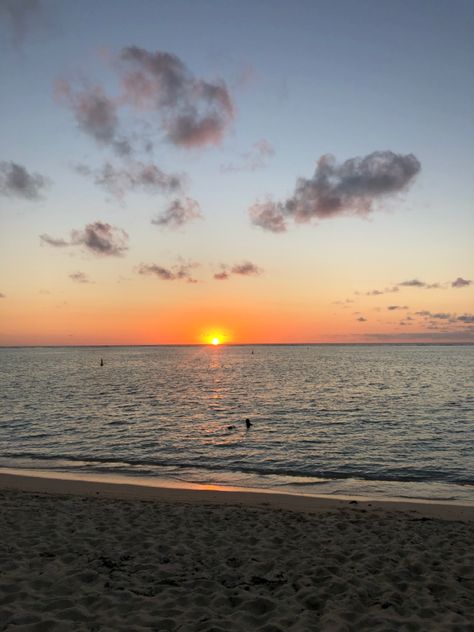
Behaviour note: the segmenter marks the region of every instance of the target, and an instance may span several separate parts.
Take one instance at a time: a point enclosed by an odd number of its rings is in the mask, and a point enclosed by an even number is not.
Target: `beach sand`
[[[247,631],[442,630],[474,630],[474,507],[326,499],[243,492],[152,488],[0,474],[0,630],[15,631],[79,630],[90,631]]]

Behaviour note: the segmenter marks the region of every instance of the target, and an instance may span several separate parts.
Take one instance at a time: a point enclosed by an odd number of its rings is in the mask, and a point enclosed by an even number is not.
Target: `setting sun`
[[[215,346],[215,347],[225,345],[233,340],[233,336],[229,330],[221,326],[212,326],[201,331],[196,337],[201,344]]]

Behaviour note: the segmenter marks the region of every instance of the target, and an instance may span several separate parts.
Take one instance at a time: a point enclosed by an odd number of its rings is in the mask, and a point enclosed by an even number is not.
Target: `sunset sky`
[[[1,147],[0,152],[0,345],[209,343],[214,336],[231,343],[352,342],[474,342],[474,222],[473,218],[474,86],[472,79],[474,4],[469,0],[246,1],[58,0],[0,0]]]

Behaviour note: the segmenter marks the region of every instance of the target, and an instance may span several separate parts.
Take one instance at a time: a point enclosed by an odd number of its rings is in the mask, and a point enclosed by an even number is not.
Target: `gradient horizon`
[[[0,156],[0,342],[1,346],[34,345],[207,344],[215,335],[230,344],[295,343],[474,342],[473,188],[470,167],[474,162],[473,87],[469,62],[473,55],[474,6],[465,0],[418,2],[267,2],[255,3],[174,2],[71,2],[15,0],[16,14],[7,0],[0,4],[0,50],[2,145]],[[404,170],[410,155],[420,165],[384,186],[367,179],[352,187],[347,160],[375,155],[395,156]],[[142,82],[158,51],[165,52],[166,72],[178,65],[180,83],[151,105],[150,86],[161,96],[164,88]],[[340,208],[331,210],[318,177],[327,166],[331,191],[340,195]],[[317,202],[297,191],[298,177],[316,194]],[[328,153],[335,157],[330,166],[316,162]],[[99,113],[91,108],[99,94],[103,108]],[[123,153],[124,141],[131,143],[130,153]],[[12,164],[21,166],[26,172],[13,172]]]

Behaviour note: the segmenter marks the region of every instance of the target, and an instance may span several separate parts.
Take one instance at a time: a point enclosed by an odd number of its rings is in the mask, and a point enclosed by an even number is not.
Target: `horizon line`
[[[166,347],[209,347],[213,348],[226,347],[245,347],[268,346],[474,346],[474,341],[456,342],[448,341],[444,342],[442,341],[432,342],[422,341],[418,342],[414,341],[392,342],[386,341],[384,342],[294,342],[275,343],[271,342],[267,343],[227,343],[223,342],[216,346],[209,343],[173,343],[129,344],[48,344],[0,345],[0,349],[52,348],[119,348],[132,347],[143,348]]]

